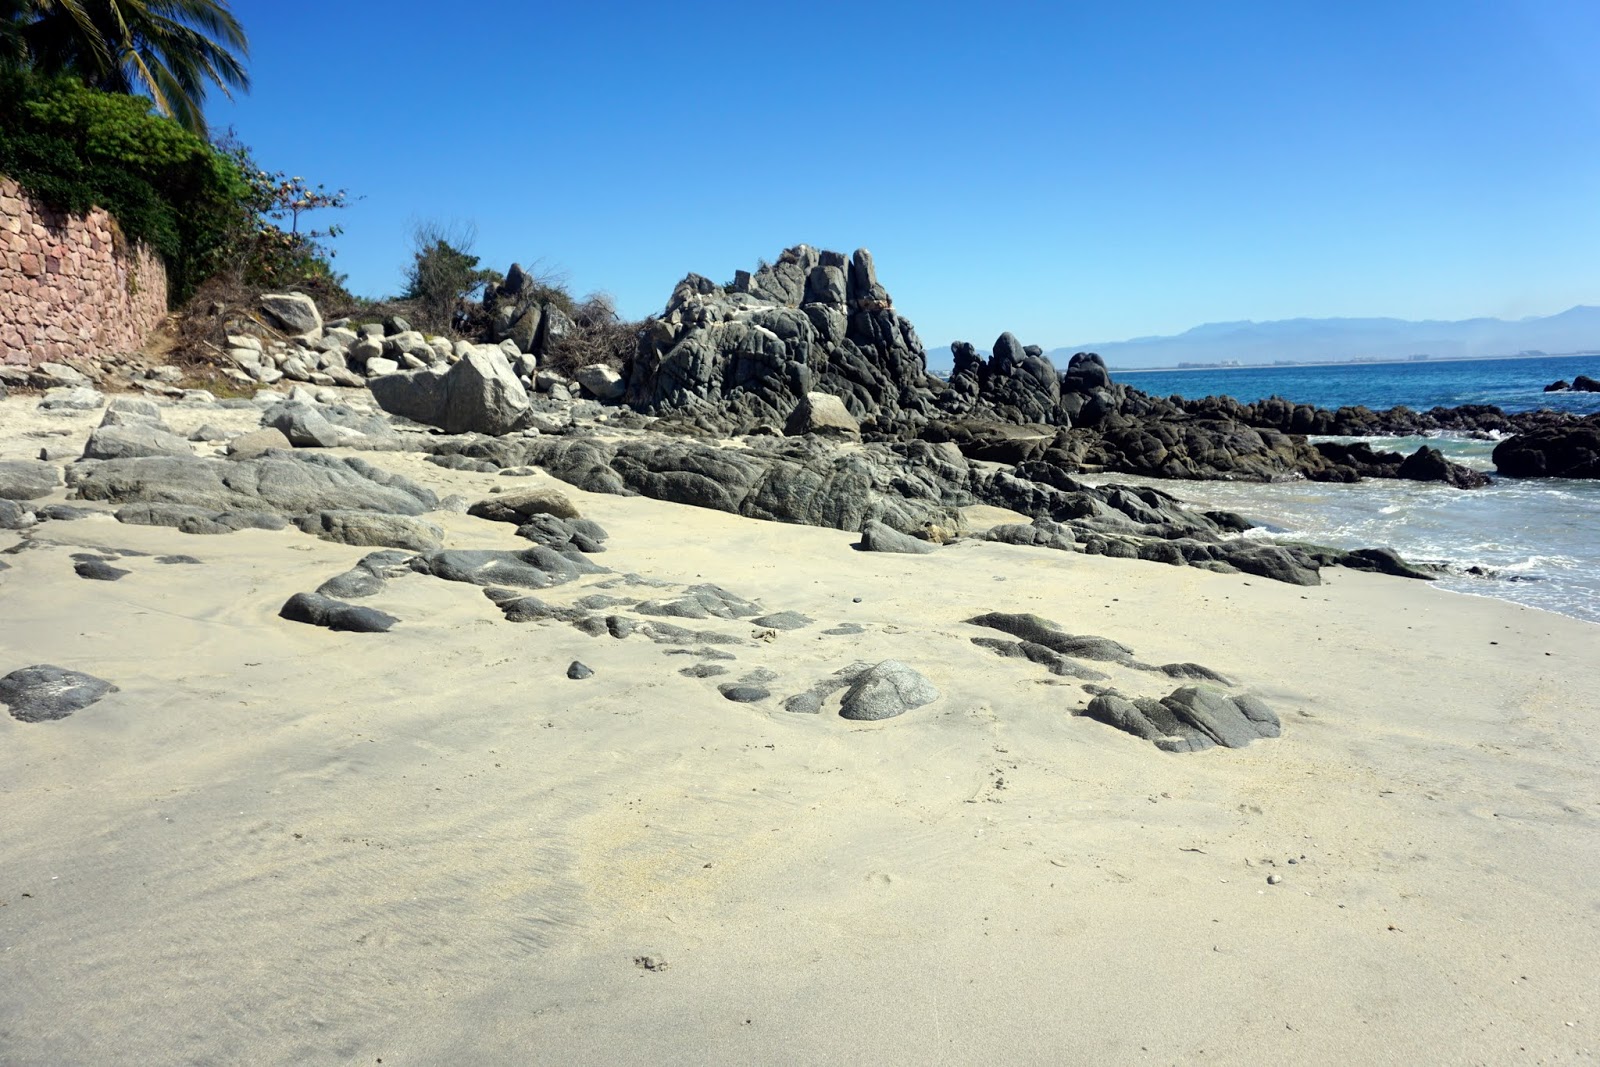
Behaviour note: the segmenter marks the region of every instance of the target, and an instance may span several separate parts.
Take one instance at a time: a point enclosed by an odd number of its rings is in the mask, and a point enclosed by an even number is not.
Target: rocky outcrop
[[[1497,445],[1492,454],[1499,473],[1510,477],[1523,478],[1535,477],[1600,478],[1600,414],[1588,416],[1569,425],[1536,430],[1511,437]]]
[[[1009,470],[967,460],[955,447],[918,441],[845,446],[813,438],[750,438],[742,448],[718,447],[689,439],[652,435],[646,439],[602,440],[577,436],[439,439],[431,445],[442,457],[508,469],[535,466],[585,491],[650,497],[764,519],[863,531],[875,523],[916,539],[935,531],[961,532],[961,509],[979,503],[1010,509],[1050,524],[1029,528],[1028,541],[1063,550],[1243,572],[1301,585],[1318,585],[1320,566],[1343,563],[1352,555],[1337,550],[1268,543],[1236,537],[1251,524],[1230,513],[1196,513],[1159,489],[1116,486],[1087,487],[1049,463],[1033,462]],[[879,538],[871,531],[865,537],[869,549]]]
[[[68,470],[68,483],[77,499],[114,503],[176,505],[222,513],[274,513],[280,515],[299,515],[325,511],[358,510],[417,516],[436,507],[439,501],[430,490],[355,458],[344,459],[317,453],[272,452],[253,459],[232,460],[168,457],[119,459],[76,465]]]
[[[927,420],[934,412],[931,399],[941,385],[927,373],[924,348],[911,323],[895,311],[890,296],[878,280],[871,254],[863,248],[850,257],[801,245],[784,251],[776,262],[753,273],[740,271],[726,288],[693,273],[677,285],[661,316],[650,324],[628,373],[626,399],[634,408],[653,415],[672,416],[716,433],[782,432],[810,391],[834,395],[864,429],[892,432]]]
[[[1308,408],[1303,429],[1292,405],[1286,414],[1270,403],[1248,408],[1230,401],[1190,405],[1141,393],[1113,381],[1099,355],[1078,352],[1060,373],[1039,347],[1002,333],[986,359],[967,341],[953,344],[954,368],[948,383],[926,373],[924,352],[911,324],[896,313],[865,249],[849,257],[800,245],[785,251],[775,262],[722,287],[694,274],[679,283],[660,318],[652,323],[629,370],[626,400],[640,411],[665,418],[662,427],[701,434],[849,432],[849,424],[818,413],[841,407],[865,439],[952,442],[971,458],[1013,463],[1044,458],[1066,471],[1105,470],[1172,478],[1207,478],[1357,480],[1363,472],[1309,445],[1304,433],[1338,433],[1339,418],[1319,418]],[[1462,487],[1481,484],[1480,477],[1440,457],[1399,472],[1399,465],[1372,464],[1371,476],[1409,476],[1409,472]]]
[[[1583,392],[1600,392],[1600,381],[1586,375],[1579,375],[1570,383],[1563,379],[1552,383],[1544,387],[1544,392],[1578,391]]]

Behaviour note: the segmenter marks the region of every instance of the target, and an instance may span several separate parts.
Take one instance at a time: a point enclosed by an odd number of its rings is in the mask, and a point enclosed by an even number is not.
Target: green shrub
[[[152,114],[146,98],[93,91],[68,78],[47,79],[23,72],[0,72],[0,170],[50,207],[77,215],[97,206],[113,214],[126,237],[147,243],[167,264],[172,302],[180,302],[219,265],[239,224],[240,205],[249,201],[250,187],[235,163],[169,119]]]

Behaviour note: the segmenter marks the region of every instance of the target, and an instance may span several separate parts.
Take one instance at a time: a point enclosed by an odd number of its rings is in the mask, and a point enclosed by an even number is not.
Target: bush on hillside
[[[469,313],[466,307],[467,299],[500,280],[499,272],[479,267],[479,257],[471,253],[476,234],[471,228],[459,226],[447,227],[432,221],[415,224],[412,231],[412,261],[406,269],[406,288],[401,298],[413,308],[413,325],[432,332],[458,334],[468,325]]]

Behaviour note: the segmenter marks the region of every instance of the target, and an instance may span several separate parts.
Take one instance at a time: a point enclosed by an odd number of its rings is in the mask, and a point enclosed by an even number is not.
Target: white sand
[[[367,602],[404,620],[388,635],[341,634],[277,619],[276,609],[366,553],[289,531],[197,537],[100,518],[43,524],[0,577],[0,673],[41,662],[96,673],[122,690],[63,721],[27,725],[0,713],[0,1064],[954,1063],[1526,1063],[1586,1060],[1600,1047],[1600,630],[1590,624],[1397,579],[1335,570],[1314,590],[1197,570],[990,544],[963,544],[919,558],[853,552],[852,535],[568,490],[612,535],[604,565],[676,582],[712,581],[818,625],[737,646],[732,675],[760,666],[781,674],[765,705],[734,705],[647,639],[588,638],[563,623],[509,624],[477,588],[410,575]],[[1284,737],[1238,749],[1174,756],[1084,717],[1081,685],[973,646],[964,619],[987,610],[1030,611],[1129,644],[1147,661],[1195,660],[1229,675],[1284,716]],[[920,669],[944,691],[939,702],[882,724],[785,713],[780,700],[847,662],[892,657]],[[119,583],[78,580],[68,555],[84,546],[196,555],[201,567],[126,558]],[[407,454],[366,457],[448,493],[547,481],[445,471]],[[18,396],[0,403],[0,458],[36,452],[43,418]],[[437,514],[453,546],[521,547],[509,525]],[[1122,690],[1162,696],[1176,682],[1118,670]],[[603,576],[537,595],[568,604]],[[819,635],[840,620],[866,625],[858,638]],[[80,442],[97,415],[58,419]],[[564,677],[575,657],[596,670],[585,682]],[[748,637],[750,625],[690,623]]]

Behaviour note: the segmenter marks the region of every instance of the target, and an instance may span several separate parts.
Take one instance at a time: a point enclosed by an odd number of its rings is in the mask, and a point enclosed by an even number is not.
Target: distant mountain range
[[[1285,362],[1300,363],[1363,360],[1403,360],[1424,356],[1437,359],[1520,355],[1531,352],[1560,353],[1600,350],[1600,307],[1578,306],[1554,315],[1513,320],[1479,318],[1457,321],[1412,321],[1390,318],[1340,318],[1208,323],[1174,336],[1140,337],[1124,341],[1088,343],[1054,349],[1046,353],[1058,367],[1064,367],[1072,354],[1079,351],[1099,352],[1110,368],[1174,367],[1185,364],[1250,366]],[[954,361],[948,346],[928,351],[930,369],[947,372]]]

